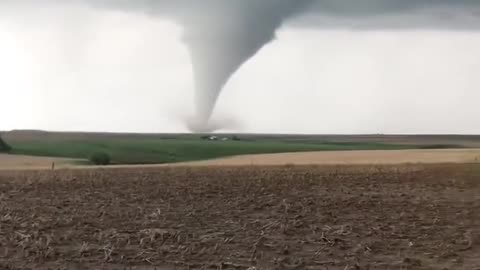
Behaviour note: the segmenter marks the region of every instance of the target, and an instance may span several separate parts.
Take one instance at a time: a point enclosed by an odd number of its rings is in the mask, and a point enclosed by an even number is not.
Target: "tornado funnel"
[[[182,22],[185,30],[183,40],[190,52],[195,88],[194,100],[195,104],[195,115],[189,126],[196,132],[210,130],[209,122],[218,99],[225,85],[237,70],[267,44],[274,39],[276,30],[281,26],[283,21],[295,14],[302,7],[312,0],[267,0],[261,1],[246,0],[242,2],[234,2],[230,5],[218,5],[224,9],[218,10],[218,14],[208,14],[198,15],[194,17],[190,16]]]
[[[185,41],[188,46],[192,62],[192,68],[194,79],[195,91],[194,96],[195,108],[195,122],[200,126],[207,126],[221,92],[231,76],[249,59],[253,56],[267,43],[273,38],[274,32],[266,33],[262,39],[253,39],[247,34],[239,33],[237,30],[235,35],[231,35],[227,40],[219,42],[206,39],[205,36],[197,37],[186,37]]]

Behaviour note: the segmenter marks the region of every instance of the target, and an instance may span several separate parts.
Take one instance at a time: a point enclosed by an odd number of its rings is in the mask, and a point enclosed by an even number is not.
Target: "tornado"
[[[260,1],[256,0],[232,1],[229,5],[221,4],[223,0],[216,4],[212,5],[215,9],[210,8],[203,13],[198,13],[194,16],[189,15],[179,19],[184,29],[183,41],[190,53],[195,90],[194,96],[195,114],[188,124],[189,129],[193,132],[210,132],[221,127],[216,123],[211,123],[211,117],[223,88],[235,72],[246,62],[268,43],[275,39],[275,34],[278,28],[282,26],[284,21],[301,12],[313,0],[264,0]]]
[[[401,29],[410,28],[419,29],[426,28],[459,29],[478,28],[478,16],[475,12],[480,6],[479,1],[461,0],[444,0],[440,1],[420,0],[415,1],[373,0],[358,1],[353,0],[210,0],[196,2],[195,6],[190,8],[193,13],[185,13],[177,19],[184,28],[183,40],[190,54],[195,85],[195,115],[188,123],[189,129],[194,132],[211,131],[222,127],[211,121],[212,113],[224,87],[234,73],[268,43],[275,39],[275,33],[285,22],[300,14],[307,18],[302,22],[296,22],[299,27],[331,28],[362,29]],[[194,2],[184,0],[183,8]]]
[[[140,13],[176,22],[183,28],[183,43],[190,54],[194,87],[194,116],[187,117],[186,125],[193,132],[211,132],[233,124],[233,120],[215,120],[212,114],[223,89],[230,79],[249,59],[255,55],[267,44],[275,39],[276,32],[285,22],[290,21],[289,26],[294,28],[337,29],[356,31],[414,29],[429,29],[455,31],[469,31],[480,32],[480,0],[404,0],[246,0],[67,0],[63,1],[49,0],[25,0],[19,1],[5,0],[0,2],[0,16],[16,14],[26,18],[28,14],[21,15],[22,10],[33,9],[33,15],[44,6],[54,6],[72,4],[82,7],[84,5],[95,9],[112,10]],[[297,20],[290,20],[298,16]]]

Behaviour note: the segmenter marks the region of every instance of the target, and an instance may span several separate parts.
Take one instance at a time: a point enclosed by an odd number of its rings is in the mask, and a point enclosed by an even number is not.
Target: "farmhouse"
[[[213,136],[203,136],[202,139],[204,140],[215,141],[219,140],[219,137],[215,136],[211,135]]]

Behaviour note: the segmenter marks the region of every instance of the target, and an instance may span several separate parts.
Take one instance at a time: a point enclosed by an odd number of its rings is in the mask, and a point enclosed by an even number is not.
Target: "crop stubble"
[[[247,269],[254,266],[258,269],[480,269],[478,232],[480,209],[480,169],[474,165],[418,166],[364,167],[303,167],[171,168],[21,172],[0,172],[0,269],[156,269]]]
[[[0,171],[5,170],[10,170],[17,169],[15,170],[38,169],[50,169],[52,166],[52,164],[55,164],[56,168],[65,167],[72,167],[74,163],[80,160],[62,158],[48,157],[25,156],[23,155],[14,155],[0,154]]]

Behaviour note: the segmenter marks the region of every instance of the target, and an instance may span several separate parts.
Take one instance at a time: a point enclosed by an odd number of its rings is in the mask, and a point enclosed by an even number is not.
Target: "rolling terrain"
[[[195,134],[125,134],[103,133],[62,133],[35,131],[12,131],[1,135],[13,148],[11,154],[27,156],[66,158],[87,161],[92,154],[100,152],[108,154],[113,164],[166,164],[217,159],[226,157],[262,154],[328,151],[404,150],[419,149],[424,152],[412,152],[423,156],[428,154],[430,149],[462,149],[480,146],[480,136],[456,136],[452,135],[438,136],[399,136],[359,135],[258,135],[244,134],[240,135],[226,134],[217,134],[218,140],[208,140],[209,135]],[[476,159],[469,151],[465,150],[465,157],[462,162],[470,162]],[[311,164],[331,164],[324,161],[317,161],[315,157]],[[293,155],[293,163],[305,164],[295,160],[299,155]],[[337,162],[339,157],[346,154],[340,153],[337,158],[333,156],[332,161]],[[449,161],[449,159],[440,158],[439,162]],[[415,162],[418,158],[414,157],[410,162]],[[332,154],[317,154],[316,156],[330,155]],[[275,161],[275,164],[283,164],[287,161],[280,163]],[[458,162],[459,157],[453,161]]]
[[[68,157],[85,157],[88,153],[102,149],[117,159],[118,166],[106,167],[77,166],[79,159],[14,155],[0,155],[0,269],[70,269],[77,270],[100,269],[112,270],[137,269],[145,270],[200,269],[264,270],[269,269],[317,269],[326,270],[380,269],[461,270],[480,269],[480,149],[475,149],[478,137],[402,137],[338,136],[334,137],[242,135],[239,141],[208,141],[193,135],[70,134],[46,133],[28,133],[2,135],[18,152],[45,153]],[[165,157],[165,153],[175,154],[174,164],[142,164],[140,157],[156,162]],[[50,170],[53,162],[57,170]]]

